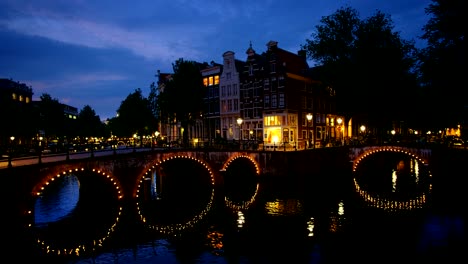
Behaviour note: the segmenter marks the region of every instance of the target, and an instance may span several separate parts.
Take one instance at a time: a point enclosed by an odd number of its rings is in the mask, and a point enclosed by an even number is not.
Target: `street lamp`
[[[8,157],[8,167],[11,168],[12,166],[12,158],[13,148],[13,144],[15,137],[13,136],[11,136],[10,139],[11,140],[10,145],[10,149]]]
[[[365,138],[366,125],[365,127],[365,125],[361,125],[360,128],[360,130],[362,134],[362,142],[364,142]]]
[[[237,123],[239,127],[239,140],[242,140],[242,135],[241,126],[243,122],[243,119],[239,117],[238,119],[237,117]]]
[[[336,119],[338,120],[337,121],[340,134],[340,142],[342,146],[343,144],[343,135],[342,126],[341,126],[343,121],[341,117],[340,117]]]
[[[308,113],[306,116],[308,122],[307,123],[307,129],[308,133],[307,131],[308,135],[307,133],[308,143],[308,145],[309,149],[311,145],[310,126],[310,121],[311,121],[313,116],[312,115],[311,113]]]
[[[136,132],[133,136],[133,152],[136,152],[136,144],[137,136]]]

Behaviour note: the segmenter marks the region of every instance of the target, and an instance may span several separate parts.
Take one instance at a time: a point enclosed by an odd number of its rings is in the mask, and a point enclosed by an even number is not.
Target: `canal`
[[[408,155],[400,153],[381,152],[364,159],[354,171],[331,166],[327,169],[304,175],[257,175],[250,163],[241,160],[233,162],[223,174],[223,188],[213,188],[211,175],[196,161],[175,159],[167,162],[145,178],[138,190],[138,197],[133,201],[122,202],[105,181],[94,180],[80,172],[71,172],[48,186],[35,201],[31,227],[23,229],[3,226],[4,232],[13,233],[12,240],[2,241],[9,245],[2,258],[6,262],[37,261],[41,263],[336,263],[353,261],[359,263],[463,263],[466,259],[467,229],[467,200],[461,178],[467,176],[463,159],[443,156],[446,165],[433,168]],[[12,206],[13,201],[2,201],[4,206]]]

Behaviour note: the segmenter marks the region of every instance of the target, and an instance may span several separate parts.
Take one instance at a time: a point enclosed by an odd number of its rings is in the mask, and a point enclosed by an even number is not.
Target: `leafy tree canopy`
[[[78,131],[79,136],[86,137],[99,137],[104,136],[104,125],[101,121],[99,116],[95,112],[89,105],[85,105],[78,115],[78,127],[79,133]]]
[[[410,110],[417,93],[416,75],[414,71],[416,54],[417,50],[414,46],[414,41],[408,41],[401,39],[399,33],[395,32],[391,17],[379,11],[366,19],[362,20],[356,10],[350,7],[342,7],[330,16],[323,17],[310,37],[302,47],[306,51],[308,58],[317,62],[321,81],[335,88],[337,92],[337,111],[348,116],[363,116],[372,126],[382,128],[391,126],[392,121],[404,118]]]
[[[125,100],[121,102],[121,104],[118,110],[118,117],[113,118],[110,123],[112,132],[114,135],[126,137],[132,137],[135,133],[139,136],[150,135],[156,130],[156,121],[150,107],[148,99],[143,96],[141,88],[137,88],[133,93],[129,94]]]
[[[424,33],[422,39],[426,40],[429,45],[421,51],[421,75],[425,88],[427,107],[426,116],[430,116],[431,120],[435,121],[440,128],[451,127],[456,126],[460,121],[467,118],[468,92],[466,88],[468,84],[465,76],[467,56],[466,33],[466,26],[468,17],[465,13],[466,9],[466,0],[452,0],[448,1],[440,0],[433,0],[431,4],[425,9],[426,14],[431,16],[428,22],[423,28]]]

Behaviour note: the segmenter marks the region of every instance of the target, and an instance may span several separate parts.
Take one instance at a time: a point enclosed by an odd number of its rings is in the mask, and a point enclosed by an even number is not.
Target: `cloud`
[[[165,26],[164,29],[155,29],[151,31],[131,31],[115,25],[95,22],[90,20],[50,17],[39,17],[19,17],[14,19],[4,20],[0,20],[0,25],[12,31],[31,36],[37,36],[69,44],[89,47],[94,48],[120,48],[130,50],[135,54],[143,57],[147,59],[157,59],[164,61],[171,62],[180,57],[191,57],[196,58],[200,56],[199,51],[195,50],[191,44],[192,41],[202,38],[204,33],[208,31],[208,29],[203,30],[195,29],[190,26],[184,25],[179,26],[175,25],[169,26]]]
[[[129,79],[129,77],[122,75],[115,74],[97,73],[89,73],[87,74],[82,74],[70,76],[64,76],[59,79],[41,80],[40,81],[34,80],[25,80],[24,82],[33,87],[35,93],[34,98],[39,98],[43,93],[47,93],[54,97],[55,97],[55,94],[60,94],[69,93],[69,88],[80,87],[79,93],[94,92],[95,87],[97,83],[103,83],[115,81],[124,81]],[[59,98],[61,102],[64,99]]]

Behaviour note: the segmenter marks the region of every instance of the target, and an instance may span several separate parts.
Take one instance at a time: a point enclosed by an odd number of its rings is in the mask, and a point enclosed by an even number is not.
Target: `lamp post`
[[[361,125],[360,128],[360,130],[362,134],[363,142],[364,142],[365,133],[366,129],[366,126],[365,125]]]
[[[136,144],[137,136],[136,132],[133,136],[133,152],[136,152]]]
[[[240,116],[239,118],[236,119],[238,120],[236,120],[239,127],[239,140],[241,146],[242,140],[242,135],[241,126],[243,122],[243,120]]]
[[[307,131],[308,146],[310,149],[311,144],[310,127],[310,123],[312,119],[312,117],[313,117],[311,113],[309,113],[306,115],[307,121],[307,129],[308,133]]]
[[[339,137],[341,145],[343,145],[343,136],[342,123],[343,121],[341,117],[339,117],[338,119],[337,117],[338,128],[340,133]]]
[[[38,146],[39,145],[38,150],[39,154],[38,152],[38,163],[41,164],[42,162],[42,142],[43,138],[41,135],[39,138],[39,142]]]
[[[12,161],[13,145],[15,137],[13,136],[11,136],[10,139],[10,148],[8,158],[8,167],[11,168],[12,166]]]
[[[161,132],[157,131],[154,133],[155,137],[155,142],[156,140],[155,145],[157,146],[158,141],[158,137],[160,133]],[[152,145],[153,147],[153,143],[152,141]]]
[[[243,119],[239,117],[237,120],[237,123],[239,127],[239,140],[241,141],[242,139],[242,135],[241,126],[243,122]]]

